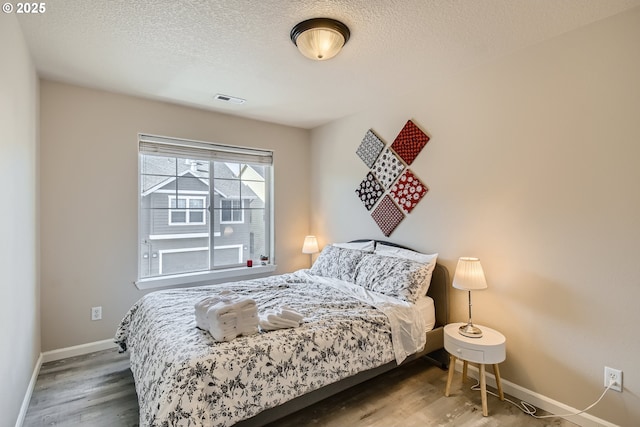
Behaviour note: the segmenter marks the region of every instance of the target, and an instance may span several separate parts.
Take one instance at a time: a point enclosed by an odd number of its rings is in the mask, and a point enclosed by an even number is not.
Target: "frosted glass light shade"
[[[319,252],[319,249],[317,239],[315,236],[309,235],[310,236],[305,236],[304,242],[303,244],[302,253],[309,254],[313,254]]]
[[[487,285],[484,273],[479,259],[471,257],[461,257],[458,261],[453,281],[453,287],[457,289],[470,291],[473,290],[479,290],[486,289]]]
[[[303,55],[311,59],[320,60],[327,60],[338,54],[344,44],[344,40],[343,36],[334,30],[321,28],[304,31],[297,39],[297,47]]]
[[[350,36],[349,29],[341,22],[327,18],[316,18],[301,22],[292,29],[290,36],[292,41],[298,48],[301,53],[308,58],[320,61],[330,59],[337,55],[348,40]]]

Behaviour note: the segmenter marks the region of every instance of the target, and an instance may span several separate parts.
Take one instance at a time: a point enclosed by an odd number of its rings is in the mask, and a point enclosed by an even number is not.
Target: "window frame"
[[[261,277],[276,271],[274,204],[274,174],[273,151],[157,136],[144,134],[138,134],[139,147],[138,196],[139,200],[138,217],[138,258],[137,279],[134,283],[138,289],[151,289],[175,286],[190,286],[208,283],[219,283],[226,280]],[[142,277],[144,267],[143,262],[144,253],[149,260],[152,251],[143,249],[146,243],[163,239],[162,235],[153,234],[147,229],[148,235],[144,236],[143,221],[150,221],[143,218],[143,210],[142,201],[144,196],[142,187],[143,165],[143,155],[162,156],[170,158],[194,158],[200,160],[210,159],[211,165],[215,162],[223,162],[267,166],[264,179],[265,189],[265,221],[264,238],[270,261],[266,266],[254,262],[254,267],[248,267],[242,264],[242,248],[239,249],[240,264],[215,267],[213,263],[213,253],[217,247],[229,246],[224,242],[215,243],[215,238],[220,236],[220,232],[213,230],[216,226],[211,208],[214,198],[214,170],[210,169],[211,186],[208,193],[209,203],[207,207],[207,196],[175,193],[169,195],[168,220],[170,226],[207,226],[209,241],[207,249],[211,248],[211,263],[208,270],[162,275],[160,266],[158,275]],[[171,223],[171,196],[177,201],[181,198],[187,199],[185,209],[174,209],[187,212],[185,222]],[[201,210],[188,208],[189,198],[204,199],[203,222],[190,222],[189,210]],[[241,196],[240,201],[241,222],[237,221],[227,222],[220,219],[219,224],[237,224],[245,222],[245,201]],[[171,249],[158,249],[164,252],[187,252],[202,248],[183,247]],[[206,220],[207,211],[211,214],[210,222]]]
[[[206,214],[207,197],[206,196],[171,194],[168,197],[168,225],[173,226],[180,226],[207,225]],[[180,212],[185,212],[185,222],[173,222],[173,213],[177,211]],[[191,199],[197,199],[202,201],[203,208],[190,208],[189,203]],[[191,221],[191,214],[194,210],[202,214],[202,222]],[[185,199],[185,208],[179,208],[177,201],[181,199]],[[176,200],[176,208],[172,208],[171,200]]]
[[[246,204],[244,199],[220,199],[220,224],[245,224],[245,217],[244,212]],[[223,207],[223,202],[239,202],[241,206],[228,208]],[[223,213],[225,211],[230,211],[232,219],[231,221],[226,221],[222,219]],[[234,213],[240,212],[241,219],[237,221],[233,219]]]

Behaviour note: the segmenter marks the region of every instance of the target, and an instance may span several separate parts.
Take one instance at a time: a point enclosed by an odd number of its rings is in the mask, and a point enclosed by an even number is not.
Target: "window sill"
[[[261,276],[265,276],[275,271],[277,266],[272,264],[267,265],[260,265],[252,267],[242,267],[202,272],[174,275],[140,279],[134,282],[135,286],[141,290],[146,290],[170,287],[193,286],[219,283],[230,280],[227,279],[252,279]]]

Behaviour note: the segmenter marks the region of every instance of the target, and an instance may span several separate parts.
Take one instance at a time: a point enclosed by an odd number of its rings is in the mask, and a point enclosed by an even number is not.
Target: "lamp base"
[[[464,336],[471,338],[481,338],[483,334],[482,333],[481,329],[475,326],[471,323],[467,323],[459,328],[459,333]]]

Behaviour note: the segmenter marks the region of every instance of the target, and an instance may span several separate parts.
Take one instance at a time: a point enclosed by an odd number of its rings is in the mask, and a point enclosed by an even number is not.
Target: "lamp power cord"
[[[504,398],[504,400],[515,406],[524,413],[537,419],[541,419],[559,417],[565,417],[579,415],[586,412],[595,406],[603,399],[605,395],[615,383],[616,381],[610,380],[608,385],[597,400],[586,408],[575,413],[543,415],[536,415],[537,408],[533,405],[523,400],[518,404],[509,399]],[[480,384],[478,381],[475,385],[471,386],[470,390],[479,391],[480,389]],[[487,393],[499,398],[497,394],[489,390],[486,390]]]

